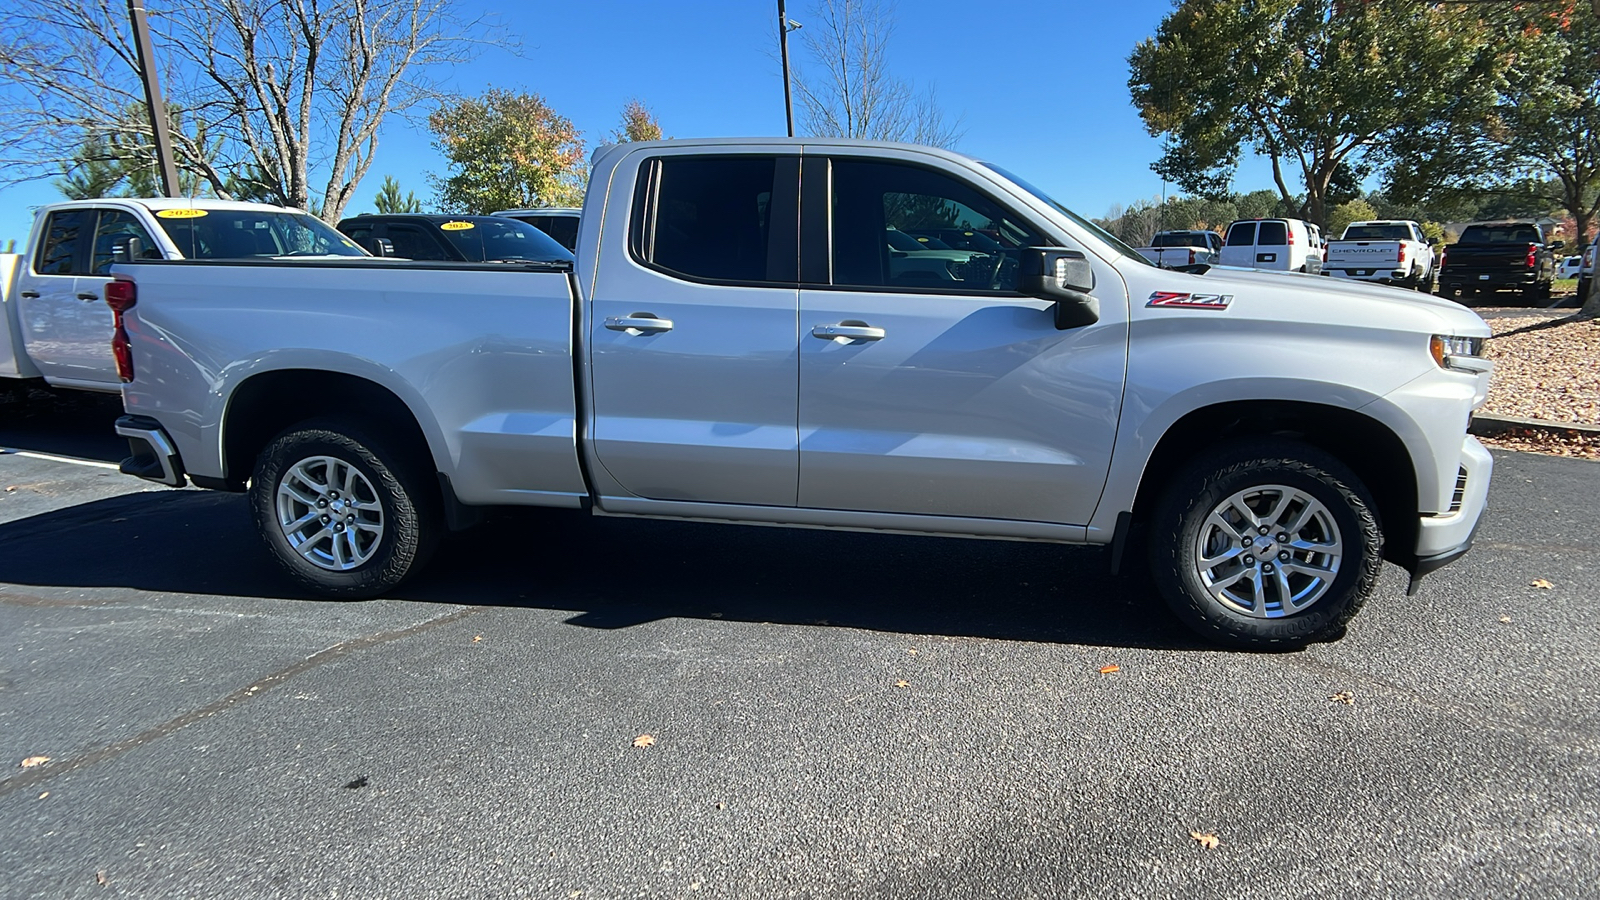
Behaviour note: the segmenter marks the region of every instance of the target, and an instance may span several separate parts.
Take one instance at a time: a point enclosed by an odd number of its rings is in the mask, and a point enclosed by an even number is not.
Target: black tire
[[[431,555],[440,534],[439,500],[430,480],[425,451],[408,452],[405,442],[369,424],[342,419],[315,419],[292,426],[269,443],[258,456],[250,489],[250,502],[258,530],[273,557],[295,581],[316,594],[343,599],[365,599],[390,591],[423,567]],[[315,563],[295,550],[279,521],[278,495],[281,482],[298,463],[318,457],[331,458],[351,467],[364,478],[381,510],[381,535],[364,549],[370,556],[339,572]],[[322,541],[307,541],[316,556]],[[330,535],[329,554],[339,539]]]
[[[1366,488],[1348,467],[1319,449],[1289,440],[1263,438],[1238,441],[1221,447],[1188,465],[1166,486],[1151,525],[1149,552],[1155,582],[1177,617],[1202,636],[1217,643],[1249,649],[1291,649],[1313,642],[1337,639],[1375,589],[1381,569],[1383,540],[1374,502]],[[1300,610],[1270,617],[1269,602],[1260,602],[1261,616],[1251,615],[1216,598],[1202,581],[1199,543],[1211,512],[1238,492],[1279,485],[1312,496],[1330,516],[1345,550],[1326,590]],[[1287,567],[1279,577],[1286,583],[1290,577]],[[1254,584],[1269,576],[1256,575]]]

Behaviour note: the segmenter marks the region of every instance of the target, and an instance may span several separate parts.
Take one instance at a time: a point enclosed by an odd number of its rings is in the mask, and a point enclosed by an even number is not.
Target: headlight
[[[1436,363],[1443,368],[1474,372],[1483,371],[1482,365],[1464,364],[1468,360],[1481,360],[1483,355],[1484,338],[1435,335],[1430,338],[1430,351]]]

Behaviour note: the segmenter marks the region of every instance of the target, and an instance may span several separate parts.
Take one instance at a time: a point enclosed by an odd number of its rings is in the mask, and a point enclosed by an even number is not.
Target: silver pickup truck
[[[367,261],[252,264],[152,260],[120,265],[109,291],[127,415],[117,425],[133,449],[123,471],[166,484],[248,492],[264,543],[294,578],[321,594],[361,598],[390,591],[422,565],[439,539],[497,504],[588,508],[592,513],[1106,545],[1114,567],[1149,571],[1177,614],[1202,634],[1228,644],[1277,647],[1336,637],[1374,590],[1385,557],[1418,577],[1466,553],[1488,489],[1492,458],[1465,430],[1488,385],[1484,322],[1457,304],[1390,288],[1219,268],[1200,275],[1161,269],[1025,182],[988,163],[931,148],[850,141],[774,139],[628,143],[596,154],[575,259],[497,265]],[[887,235],[945,232],[986,238],[925,261],[891,246]]]

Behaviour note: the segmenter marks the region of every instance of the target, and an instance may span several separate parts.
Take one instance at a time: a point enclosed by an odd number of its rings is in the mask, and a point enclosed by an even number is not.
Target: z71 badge
[[[1224,310],[1229,306],[1233,295],[1185,293],[1157,291],[1150,295],[1147,307],[1162,307]]]

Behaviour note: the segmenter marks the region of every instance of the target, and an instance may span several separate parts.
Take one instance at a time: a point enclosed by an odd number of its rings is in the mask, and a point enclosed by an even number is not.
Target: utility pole
[[[795,134],[793,117],[790,68],[788,52],[788,33],[801,27],[799,23],[791,23],[786,14],[785,7],[785,0],[777,0],[780,35],[780,46],[787,128],[787,135],[792,138]],[[1600,4],[1600,0],[1594,1]]]
[[[143,0],[128,0],[129,15],[132,25],[140,70],[152,128],[152,134],[164,192],[167,197],[179,197],[179,186],[170,136],[168,118],[154,62],[154,52]]]

